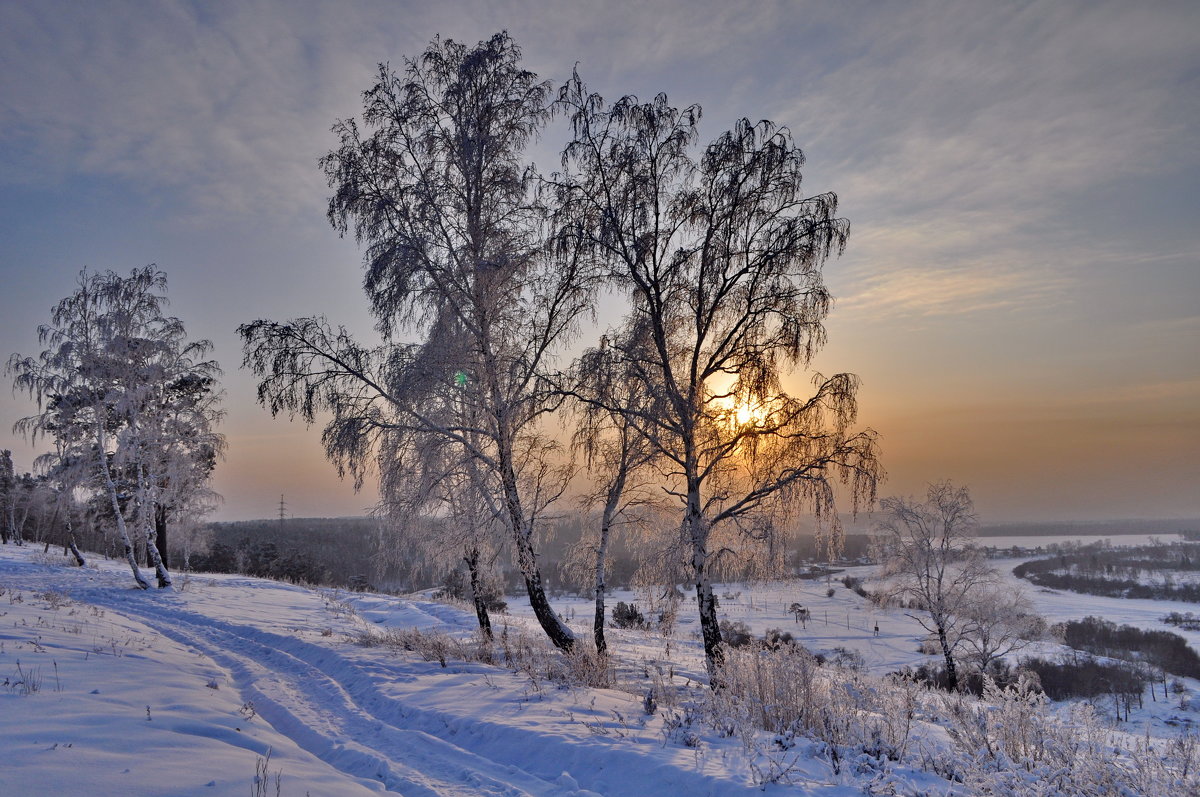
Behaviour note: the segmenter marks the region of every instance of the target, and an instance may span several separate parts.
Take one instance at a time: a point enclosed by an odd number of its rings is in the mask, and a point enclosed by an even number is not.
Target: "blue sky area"
[[[527,67],[560,84],[576,64],[591,87],[607,96],[666,92],[675,104],[701,104],[705,141],[742,116],[787,124],[807,154],[810,192],[836,191],[852,228],[848,252],[825,269],[837,300],[818,370],[856,372],[863,380],[861,421],[881,432],[889,493],[920,494],[928,481],[950,478],[970,485],[984,520],[1200,517],[1200,138],[1200,4],[1184,2],[743,3],[369,2],[10,2],[0,3],[0,354],[37,352],[36,328],[83,267],[124,271],[153,262],[169,273],[172,310],[195,337],[211,338],[224,368],[229,452],[216,477],[224,518],[269,517],[283,492],[296,516],[359,514],[376,500],[370,488],[355,495],[323,459],[316,431],[269,415],[256,404],[233,329],[244,321],[321,313],[369,337],[357,246],[339,238],[324,218],[327,188],[315,161],[337,143],[329,130],[335,119],[355,115],[378,63],[418,54],[435,34],[473,43],[506,28],[523,48]],[[0,447],[13,448],[19,469],[29,469],[35,451],[8,430],[33,405],[0,390]],[[540,167],[553,169],[563,132],[551,128],[531,154]]]

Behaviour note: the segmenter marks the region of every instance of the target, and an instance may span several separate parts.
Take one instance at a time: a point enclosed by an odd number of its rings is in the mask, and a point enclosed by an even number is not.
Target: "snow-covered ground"
[[[30,547],[0,546],[0,675],[0,795],[246,795],[269,750],[268,772],[281,774],[281,795],[351,795],[386,792],[410,795],[753,794],[752,757],[738,740],[702,733],[697,748],[669,741],[663,729],[669,713],[645,714],[640,695],[631,691],[566,688],[496,667],[450,661],[447,667],[386,648],[357,646],[350,638],[372,628],[399,627],[470,631],[474,616],[451,606],[394,597],[324,592],[241,576],[180,577],[175,591],[138,591],[123,564],[93,558],[86,569],[72,568]],[[792,757],[804,794],[859,794],[852,779],[833,777],[824,759]],[[641,642],[648,656],[656,644]],[[276,794],[273,780],[262,793]]]
[[[876,566],[852,566],[839,571],[829,580],[796,579],[765,583],[716,585],[719,618],[745,623],[757,637],[772,629],[787,631],[812,652],[832,658],[840,648],[860,655],[867,673],[883,675],[926,663],[941,665],[941,654],[929,655],[920,652],[920,643],[928,634],[904,609],[882,609],[845,586],[840,579],[848,575],[862,580],[864,586],[872,589]],[[1185,638],[1190,646],[1200,651],[1200,632],[1164,624],[1161,619],[1171,611],[1200,613],[1200,605],[1185,602],[1102,597],[1037,587],[1012,575],[1012,568],[1028,559],[990,559],[1006,583],[1023,590],[1049,625],[1094,616],[1122,625],[1175,633]],[[673,662],[677,672],[700,679],[704,669],[694,592],[688,592],[679,604],[677,626],[669,642],[642,634],[608,630],[609,641],[626,659],[654,663]],[[1180,727],[1200,726],[1200,680],[1174,677],[1187,688],[1183,709],[1178,698],[1158,703],[1147,690],[1143,706],[1131,712],[1130,722],[1121,726],[1165,738],[1175,737]],[[585,626],[593,610],[590,598],[559,597],[551,604],[578,629]],[[1015,660],[1027,655],[1053,656],[1068,649],[1050,640],[1036,642],[1012,656]],[[644,610],[649,596],[622,589],[607,600],[610,608],[618,601],[635,602]],[[509,597],[510,610],[517,616],[532,618],[532,612],[520,597]],[[796,602],[810,609],[810,619],[801,626],[787,609]],[[1098,710],[1111,716],[1113,704],[1107,697],[1098,701]],[[1146,544],[1141,538],[1130,544]]]
[[[771,764],[788,767],[791,786],[768,783],[768,793],[859,795],[870,775],[832,768],[816,742],[783,751],[699,726],[686,744],[670,729],[680,716],[665,707],[647,715],[642,698],[652,683],[672,685],[700,700],[707,694],[693,593],[684,594],[672,634],[609,629],[620,689],[569,687],[502,667],[447,659],[446,667],[412,652],[355,643],[364,634],[381,636],[391,629],[422,629],[472,638],[475,616],[464,609],[419,599],[310,589],[242,576],[179,576],[175,590],[137,591],[124,564],[95,558],[82,570],[30,547],[0,547],[0,795],[273,795],[278,773],[281,796],[398,793],[409,795],[716,795],[757,793]],[[922,629],[901,611],[881,611],[842,584],[821,579],[716,587],[723,618],[746,623],[757,635],[773,627],[789,631],[814,652],[857,651],[871,674],[887,673],[929,659],[917,650]],[[1051,622],[1094,614],[1148,628],[1162,628],[1161,615],[1190,605],[1029,591]],[[1147,703],[1123,729],[1166,739],[1196,716],[1175,700]],[[897,764],[887,774],[898,793],[962,793],[934,775]],[[566,598],[553,604],[582,636],[590,627],[590,601]],[[511,598],[511,614],[495,617],[498,635],[534,627],[529,611],[519,598]],[[649,617],[658,615],[644,595],[618,593],[609,602],[637,600]],[[807,625],[798,624],[787,608],[796,602],[810,609]],[[272,779],[255,792],[255,773],[265,767]],[[945,739],[944,731],[931,724],[921,734]],[[847,573],[869,578],[870,568],[851,568]],[[1182,632],[1199,648],[1200,632]]]

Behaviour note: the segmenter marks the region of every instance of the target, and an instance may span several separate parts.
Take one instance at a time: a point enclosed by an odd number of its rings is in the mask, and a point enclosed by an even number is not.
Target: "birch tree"
[[[486,483],[486,476],[469,450],[444,435],[418,432],[399,434],[394,430],[382,438],[380,459],[390,464],[380,478],[381,503],[379,509],[387,527],[392,531],[390,556],[406,556],[414,547],[439,567],[453,569],[463,563],[467,569],[471,596],[481,634],[489,640],[493,637],[488,604],[490,569],[499,553],[503,524],[503,511],[495,499],[496,490]]]
[[[958,687],[958,675],[955,655],[972,625],[972,614],[976,601],[996,588],[997,576],[974,542],[978,521],[968,489],[944,482],[930,485],[924,502],[902,497],[887,497],[880,503],[884,516],[877,526],[873,543],[876,557],[881,564],[880,576],[889,581],[884,590],[885,598],[910,608],[908,614],[937,639],[945,662],[948,688],[952,691]],[[996,653],[989,640],[989,657]]]
[[[583,397],[630,419],[660,458],[665,489],[677,502],[680,530],[694,581],[708,668],[715,683],[723,656],[711,581],[722,560],[739,547],[771,541],[777,522],[803,506],[835,522],[834,482],[847,483],[853,509],[872,501],[880,474],[873,431],[855,432],[857,379],[852,375],[814,376],[815,392],[802,398],[784,392],[781,379],[794,368],[805,368],[824,341],[823,323],[831,301],[822,279],[822,263],[845,246],[849,223],[837,217],[834,194],[807,197],[800,191],[803,157],[786,128],[743,120],[696,153],[698,107],[675,108],[662,93],[648,104],[628,96],[610,104],[587,90],[577,75],[560,92],[558,100],[570,117],[573,133],[556,180],[558,219],[629,300],[630,313],[608,336],[609,345],[647,397],[646,406],[631,409]]]
[[[437,38],[419,58],[406,60],[402,75],[381,64],[376,83],[364,93],[363,121],[341,120],[333,127],[341,144],[320,161],[332,190],[327,216],[340,234],[352,233],[364,247],[365,289],[383,344],[369,349],[323,319],[300,319],[283,324],[263,320],[242,326],[247,365],[262,377],[258,396],[273,411],[297,412],[311,422],[319,410],[331,410],[334,419],[325,427],[326,453],[360,479],[387,436],[414,433],[444,436],[468,452],[486,475],[538,621],[556,647],[571,649],[576,637],[548,605],[533,538],[545,500],[561,492],[562,475],[529,453],[548,450],[538,424],[562,402],[545,380],[554,354],[590,303],[586,274],[568,246],[554,252],[545,243],[545,213],[535,200],[536,174],[522,159],[523,149],[546,123],[549,87],[520,66],[520,50],[503,32],[472,48]],[[429,411],[432,395],[458,389],[472,409],[469,414],[441,420]],[[397,338],[407,332],[422,343],[402,345]],[[392,464],[375,459],[384,475]]]
[[[1019,586],[992,582],[971,593],[968,604],[960,610],[965,620],[960,634],[967,658],[982,672],[986,672],[992,663],[1025,648],[1036,638],[1045,632],[1047,625],[1045,619],[1036,613],[1033,603]]]
[[[632,418],[636,410],[646,410],[644,394],[636,377],[625,371],[619,358],[613,359],[606,343],[583,358],[577,366],[576,391],[588,400],[580,401],[578,423],[574,437],[575,446],[582,452],[595,487],[584,496],[584,506],[600,507],[599,525],[594,534],[584,533],[578,547],[590,564],[594,598],[593,637],[597,652],[602,655],[607,652],[605,633],[605,597],[609,546],[617,525],[638,525],[655,504],[651,484],[655,452]]]
[[[70,490],[97,483],[111,510],[123,550],[138,586],[148,588],[136,561],[135,544],[143,542],[161,588],[171,585],[171,577],[155,540],[153,516],[165,490],[183,489],[182,484],[166,487],[171,473],[185,467],[185,458],[195,464],[196,437],[207,439],[209,450],[218,450],[223,443],[207,424],[217,419],[213,404],[192,402],[191,410],[183,413],[178,400],[180,384],[209,379],[217,372],[216,364],[198,358],[212,347],[206,340],[189,344],[181,321],[166,315],[166,274],[149,265],[123,277],[113,272],[79,274],[76,291],[52,308],[50,323],[39,328],[39,340],[47,348],[37,357],[12,356],[8,367],[17,387],[26,390],[36,399],[41,412],[17,422],[16,428],[35,440],[43,435],[54,439],[59,466],[67,470],[82,468],[84,474],[69,480]],[[191,425],[177,423],[182,414],[188,417]]]

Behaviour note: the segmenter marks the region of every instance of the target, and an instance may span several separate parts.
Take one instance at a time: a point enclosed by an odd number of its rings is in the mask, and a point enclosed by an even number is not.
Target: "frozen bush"
[[[738,621],[722,620],[719,625],[722,639],[729,646],[735,648],[745,647],[749,645],[754,641],[754,637],[748,626],[744,622]]]
[[[612,612],[613,624],[619,628],[643,628],[646,624],[644,616],[635,603],[618,602]]]

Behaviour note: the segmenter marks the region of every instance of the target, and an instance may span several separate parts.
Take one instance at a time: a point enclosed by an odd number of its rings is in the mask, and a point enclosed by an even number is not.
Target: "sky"
[[[523,49],[526,67],[559,85],[576,65],[589,86],[607,97],[667,93],[675,105],[702,105],[701,140],[712,139],[742,116],[787,125],[807,155],[806,191],[835,191],[852,228],[847,252],[824,269],[837,303],[826,324],[830,340],[813,365],[821,373],[852,372],[862,378],[860,422],[879,432],[887,478],[881,494],[920,495],[929,482],[947,479],[969,485],[984,522],[1200,517],[1200,72],[1200,4],[1185,2],[597,2],[73,2],[6,0],[0,7],[0,357],[40,352],[35,331],[83,268],[124,272],[153,262],[169,274],[171,308],[195,338],[209,338],[223,367],[228,454],[214,478],[225,499],[218,520],[276,515],[281,494],[292,516],[355,516],[378,500],[370,486],[356,494],[323,458],[316,430],[258,407],[234,329],[245,321],[323,314],[369,340],[373,329],[361,288],[361,252],[324,218],[329,192],[316,160],[336,145],[331,124],[357,114],[378,64],[419,54],[436,34],[472,44],[506,28]],[[0,391],[0,448],[12,448],[18,470],[29,470],[36,450],[10,431],[12,422],[36,409],[27,396]],[[547,172],[564,142],[551,130],[529,154]],[[812,376],[797,372],[785,384],[802,391]]]

